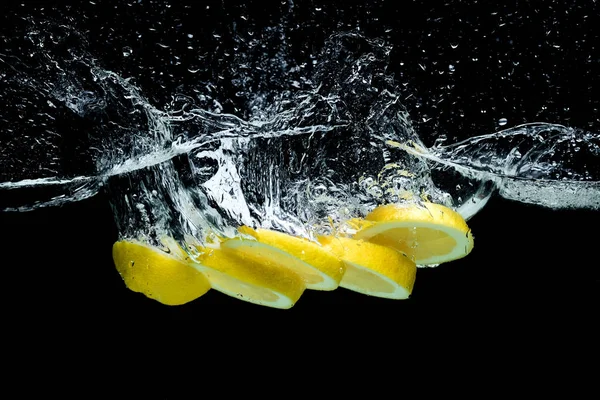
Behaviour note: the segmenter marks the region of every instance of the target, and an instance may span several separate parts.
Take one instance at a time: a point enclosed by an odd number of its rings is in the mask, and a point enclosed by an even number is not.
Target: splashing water
[[[105,69],[86,49],[86,37],[67,25],[36,21],[22,40],[29,52],[27,57],[0,51],[0,73],[6,86],[0,97],[21,98],[0,111],[3,128],[0,138],[0,195],[3,211],[25,211],[82,200],[107,189],[122,237],[142,237],[156,244],[165,233],[185,243],[205,243],[217,236],[234,236],[239,225],[260,226],[306,237],[331,231],[346,219],[364,215],[379,205],[392,202],[429,200],[455,208],[468,219],[481,209],[494,191],[508,199],[555,208],[600,208],[600,134],[548,123],[527,124],[449,144],[426,147],[414,128],[403,102],[404,91],[387,69],[391,48],[384,40],[368,38],[356,30],[329,36],[319,53],[299,62],[280,42],[285,42],[284,28],[267,28],[259,40],[245,41],[241,35],[234,46],[246,45],[246,51],[237,51],[230,74],[239,107],[226,113],[210,82],[192,94],[176,94],[163,110],[151,105],[135,82]],[[133,50],[127,47],[122,54],[130,58]]]
[[[503,197],[513,200],[555,208],[579,208],[600,209],[600,183],[598,179],[600,172],[598,161],[600,153],[600,136],[585,131],[552,124],[533,123],[505,130],[497,133],[475,137],[455,144],[428,149],[424,149],[413,146],[403,146],[407,151],[458,171],[462,174],[478,180],[487,180],[494,183]]]

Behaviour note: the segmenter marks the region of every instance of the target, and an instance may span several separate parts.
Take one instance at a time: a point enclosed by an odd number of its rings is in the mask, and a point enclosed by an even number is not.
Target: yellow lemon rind
[[[405,255],[393,249],[364,241],[347,238],[333,237],[320,237],[319,241],[343,260],[347,264],[346,272],[339,286],[367,295],[398,300],[409,298],[412,292],[416,276],[416,264]]]
[[[210,283],[204,275],[193,267],[191,263],[168,254],[147,244],[135,241],[125,240],[114,243],[112,253],[115,266],[128,288],[134,292],[138,292],[165,305],[181,305],[189,302],[205,294],[211,287]]]
[[[299,300],[305,289],[304,279],[292,271],[280,268],[278,265],[268,262],[261,263],[246,257],[242,254],[236,255],[221,249],[205,249],[203,253],[198,259],[198,263],[194,266],[207,277],[213,289],[235,298],[258,305],[281,309],[290,309]]]
[[[221,248],[235,251],[249,257],[263,261],[267,259],[274,263],[278,263],[282,267],[292,269],[304,278],[307,289],[329,291],[337,288],[345,272],[345,265],[341,259],[322,247],[321,245],[300,237],[296,237],[283,233],[265,229],[254,230],[247,227],[241,227],[240,231],[253,236],[257,240],[238,238],[232,239],[222,242]]]
[[[423,228],[436,230],[444,233],[454,240],[455,244],[449,253],[438,255],[434,255],[424,258],[414,258],[415,263],[419,265],[427,265],[438,264],[462,258],[469,254],[472,250],[474,245],[474,240],[470,229],[460,214],[444,206],[432,203],[425,203],[423,207],[414,205],[410,206],[402,206],[391,204],[379,207],[366,216],[366,220],[372,223],[367,224],[352,237],[356,239],[373,241],[377,236],[398,228],[412,228],[416,229]],[[392,245],[393,240],[387,241],[375,241],[375,243],[386,245]]]
[[[445,206],[435,203],[425,202],[420,204],[414,203],[404,205],[391,203],[377,207],[366,216],[364,220],[376,222],[388,222],[402,220],[406,220],[428,222],[454,226],[462,230],[469,230],[466,222],[459,213]]]

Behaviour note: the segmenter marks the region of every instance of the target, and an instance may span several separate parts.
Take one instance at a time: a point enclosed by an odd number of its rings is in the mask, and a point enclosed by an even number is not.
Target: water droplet
[[[132,48],[128,46],[126,46],[122,48],[122,52],[124,57],[129,57],[133,52]]]
[[[187,37],[191,39],[191,37],[192,39],[194,35],[192,34],[187,34]]]
[[[498,125],[501,126],[502,126],[506,125],[508,121],[507,120],[506,118],[500,118],[498,121]]]
[[[450,43],[450,45],[452,49],[456,49],[459,45],[458,43]]]

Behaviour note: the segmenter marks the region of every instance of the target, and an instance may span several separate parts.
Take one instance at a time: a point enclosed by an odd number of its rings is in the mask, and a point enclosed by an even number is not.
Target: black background
[[[118,237],[108,199],[103,193],[91,199],[58,208],[0,215],[5,313],[14,325],[71,334],[106,329],[118,332],[125,326],[136,326],[150,334],[160,329],[175,332],[287,332],[303,330],[316,335],[338,335],[371,331],[389,337],[410,332],[428,332],[440,336],[463,330],[473,337],[512,337],[535,331],[589,332],[598,315],[600,276],[597,254],[600,212],[585,210],[551,210],[504,200],[496,196],[469,224],[475,236],[475,248],[467,258],[432,269],[419,269],[413,296],[407,301],[393,301],[367,297],[341,289],[331,292],[307,291],[294,308],[284,311],[258,307],[211,291],[193,303],[169,308],[126,289],[112,262],[111,247]],[[599,132],[600,77],[600,44],[596,33],[599,20],[598,6],[590,0],[571,5],[556,2],[449,2],[433,6],[433,2],[376,2],[370,3],[296,2],[295,22],[309,21],[302,32],[306,41],[316,43],[330,31],[359,26],[368,34],[387,36],[396,45],[390,67],[414,94],[406,104],[423,136],[440,133],[454,139],[497,131],[499,118],[508,118],[508,126],[537,121],[557,123]],[[283,9],[274,1],[272,7],[211,1],[210,12],[197,5],[189,9],[176,2],[168,10],[160,3],[143,2],[111,8],[114,3],[97,1],[96,5],[60,6],[31,2],[10,7],[15,18],[26,15],[89,15],[85,23],[96,36],[91,45],[108,68],[126,74],[134,69],[118,55],[123,44],[114,43],[155,18],[164,21],[162,41],[177,41],[179,33],[165,23],[178,16],[187,30],[208,41],[214,31],[226,32],[230,21],[242,15],[258,26],[276,23]],[[138,71],[138,82],[155,105],[165,104],[170,93],[187,85],[185,70],[165,65],[162,50],[146,50],[134,62],[167,71],[162,77]],[[457,66],[455,75],[439,74],[451,63]],[[453,89],[441,90],[450,83]]]

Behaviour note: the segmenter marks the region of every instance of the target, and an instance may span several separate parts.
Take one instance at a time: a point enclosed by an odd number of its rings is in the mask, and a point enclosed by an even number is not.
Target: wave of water
[[[453,169],[476,180],[493,182],[503,197],[516,201],[554,208],[575,208],[600,209],[600,162],[600,135],[556,124],[540,123],[530,123],[494,133],[475,137],[453,144],[426,149],[419,146],[393,143],[392,145],[399,146],[415,155],[432,161],[436,164]]]

